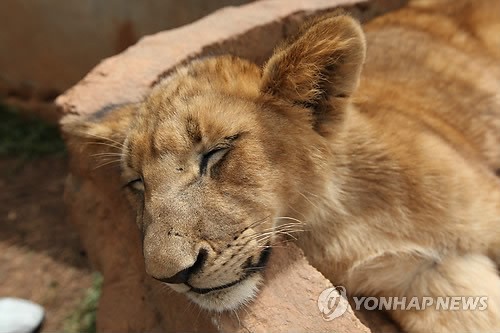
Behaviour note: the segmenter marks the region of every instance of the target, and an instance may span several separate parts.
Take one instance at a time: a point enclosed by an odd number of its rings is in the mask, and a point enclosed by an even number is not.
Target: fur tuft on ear
[[[344,14],[331,14],[311,21],[305,24],[297,35],[276,49],[273,55],[264,67],[263,79],[261,89],[263,93],[313,110],[314,126],[317,130],[322,124],[339,118],[347,101],[358,85],[361,69],[365,58],[366,48],[365,38],[359,23],[353,18]]]

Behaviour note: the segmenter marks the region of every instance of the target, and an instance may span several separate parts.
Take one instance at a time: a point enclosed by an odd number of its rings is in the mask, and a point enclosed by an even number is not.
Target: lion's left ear
[[[366,48],[365,38],[359,23],[352,17],[345,15],[328,15],[312,21],[304,26],[297,36],[275,50],[274,54],[267,63],[264,68],[261,90],[264,94],[269,95],[312,110],[314,128],[320,132],[341,117],[350,97],[358,85],[361,69],[365,58]]]

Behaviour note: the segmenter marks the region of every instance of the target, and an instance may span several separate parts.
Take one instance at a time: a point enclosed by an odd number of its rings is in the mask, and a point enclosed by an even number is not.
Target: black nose
[[[165,278],[161,278],[153,277],[156,279],[163,282],[171,284],[178,284],[187,283],[190,277],[191,276],[201,270],[207,258],[207,252],[205,249],[201,249],[197,257],[195,262],[192,266],[182,270],[170,277]]]

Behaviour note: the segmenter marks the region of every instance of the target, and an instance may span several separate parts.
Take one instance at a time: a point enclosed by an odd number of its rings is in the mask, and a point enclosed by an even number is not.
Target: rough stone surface
[[[285,249],[275,248],[266,271],[266,281],[258,297],[250,306],[235,313],[210,314],[191,303],[182,295],[170,291],[160,283],[145,275],[140,245],[140,235],[134,221],[135,216],[121,190],[117,166],[112,164],[98,168],[96,160],[91,157],[91,149],[69,133],[65,133],[69,150],[71,175],[67,178],[66,201],[69,207],[71,221],[77,226],[90,260],[104,274],[104,287],[98,314],[98,331],[192,331],[283,332],[287,331],[340,332],[370,332],[350,311],[333,321],[324,321],[317,307],[317,298],[322,290],[332,286],[316,269],[309,265],[299,249],[289,243]],[[197,57],[210,54],[232,53],[262,64],[270,54],[275,45],[295,31],[306,17],[344,6],[364,20],[400,5],[403,1],[391,0],[367,1],[347,0],[326,1],[318,0],[266,0],[235,8],[226,8],[191,25],[147,37],[121,54],[103,61],[76,86],[57,99],[61,114],[67,117],[88,116],[108,105],[139,101],[160,78],[166,75],[177,65]],[[373,331],[394,329],[382,317],[359,315]]]

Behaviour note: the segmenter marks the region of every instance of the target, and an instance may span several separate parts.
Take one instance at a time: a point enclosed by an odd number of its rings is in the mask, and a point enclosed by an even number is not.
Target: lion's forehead
[[[259,107],[247,101],[240,101],[231,97],[223,98],[209,93],[191,99],[185,104],[176,109],[160,110],[152,109],[139,119],[128,134],[129,153],[134,152],[140,153],[143,159],[147,156],[156,157],[164,153],[175,154],[182,154],[192,150],[196,146],[207,149],[218,143],[225,138],[256,130],[259,126],[259,121],[256,113]],[[163,112],[163,115],[155,117],[154,115]]]
[[[197,60],[179,68],[173,73],[165,78],[157,84],[146,101],[147,105],[156,106],[166,104],[173,104],[186,103],[191,97],[210,92],[217,92],[223,95],[227,95],[236,96],[242,98],[255,98],[259,95],[259,91],[261,76],[261,71],[259,67],[245,60],[230,56],[223,56],[221,57],[208,58],[201,60]]]

